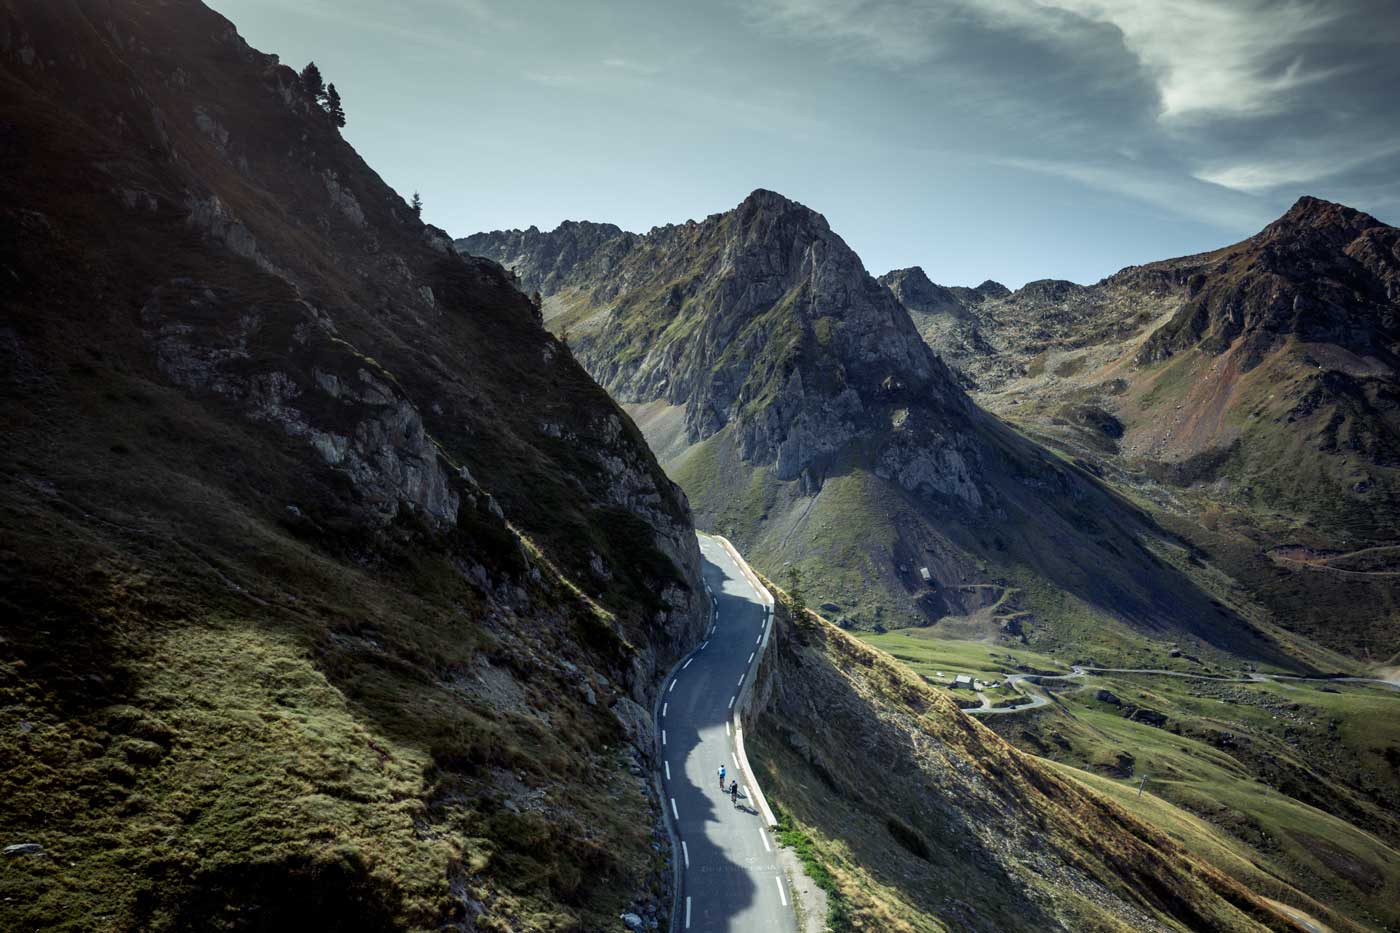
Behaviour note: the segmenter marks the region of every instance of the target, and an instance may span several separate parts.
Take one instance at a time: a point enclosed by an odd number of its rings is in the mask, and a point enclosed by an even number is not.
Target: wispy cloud
[[[1176,215],[1229,230],[1242,230],[1259,226],[1271,219],[1272,209],[1255,198],[1232,192],[1223,192],[1218,188],[1178,172],[1130,164],[1080,161],[1062,161],[1028,158],[1003,158],[994,161],[1006,167],[1068,179],[1094,189],[1128,197]]]
[[[643,76],[651,76],[660,73],[660,68],[619,57],[608,57],[601,62],[604,67]]]
[[[1209,183],[1243,192],[1262,192],[1281,187],[1316,182],[1346,174],[1400,154],[1400,139],[1393,139],[1346,154],[1339,154],[1321,147],[1316,151],[1302,157],[1223,161],[1203,168],[1194,173],[1196,178]]]

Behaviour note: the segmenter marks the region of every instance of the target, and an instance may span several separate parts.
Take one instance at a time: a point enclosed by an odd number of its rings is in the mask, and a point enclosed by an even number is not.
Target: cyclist
[[[722,792],[725,790],[726,767],[722,764],[718,769],[719,785]]]

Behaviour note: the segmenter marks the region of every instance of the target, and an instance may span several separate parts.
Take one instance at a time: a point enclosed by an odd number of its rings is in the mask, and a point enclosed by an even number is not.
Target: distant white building
[[[969,689],[974,689],[974,680],[970,675],[960,674],[955,676],[952,686],[955,688],[961,688],[965,687]]]
[[[920,576],[925,583],[930,583],[932,578],[928,567],[920,567]]]

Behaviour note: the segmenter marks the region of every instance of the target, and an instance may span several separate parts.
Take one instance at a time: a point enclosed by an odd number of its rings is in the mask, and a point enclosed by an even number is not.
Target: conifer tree
[[[321,73],[315,62],[311,61],[305,67],[300,74],[301,81],[305,90],[312,95],[319,105],[325,96],[325,89]]]
[[[793,605],[794,611],[800,613],[805,609],[806,597],[803,575],[797,566],[790,566],[787,575],[787,593]]]
[[[415,218],[421,218],[422,202],[419,192],[415,191],[413,194],[410,206]]]
[[[337,127],[343,127],[347,124],[339,95],[333,82],[326,85],[324,108],[331,117]]]

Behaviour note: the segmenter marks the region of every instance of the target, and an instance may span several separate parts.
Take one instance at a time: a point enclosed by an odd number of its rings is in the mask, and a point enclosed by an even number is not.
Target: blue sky
[[[555,225],[563,219],[605,220],[636,231],[728,210],[754,188],[771,188],[821,211],[875,274],[916,263],[943,284],[974,284],[990,277],[1012,286],[1046,276],[1090,282],[1127,265],[1210,249],[1250,235],[1304,193],[1341,201],[1393,223],[1400,219],[1400,13],[1393,0],[742,0],[212,0],[251,44],[298,68],[313,58],[341,93],[349,119],[345,134],[372,166],[405,196],[421,190],[427,219],[457,236],[488,229]]]

